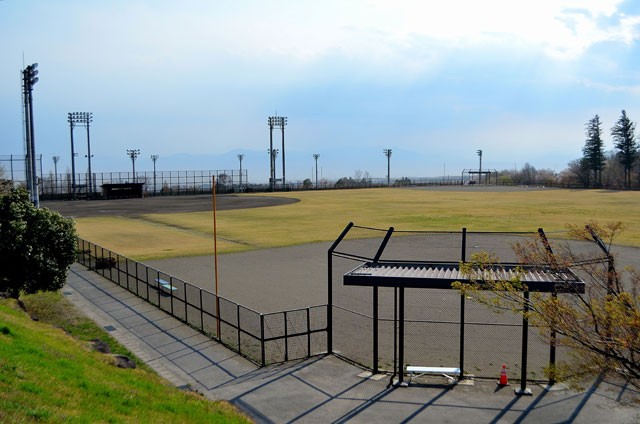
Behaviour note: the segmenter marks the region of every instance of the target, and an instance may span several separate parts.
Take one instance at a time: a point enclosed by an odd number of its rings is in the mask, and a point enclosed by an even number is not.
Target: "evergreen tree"
[[[29,294],[42,290],[54,291],[60,289],[66,281],[67,271],[76,258],[76,233],[73,220],[63,217],[58,213],[45,208],[36,208],[31,202],[28,192],[19,188],[7,194],[0,195],[0,291],[8,292],[12,297],[18,298],[21,292]]]
[[[628,188],[631,184],[631,170],[638,156],[638,146],[636,142],[635,129],[635,124],[631,122],[627,115],[625,110],[622,110],[620,117],[614,126],[611,130],[611,134],[614,142],[614,147],[619,151],[617,156],[624,169],[624,185]]]
[[[601,124],[599,116],[596,114],[586,125],[586,134],[587,138],[583,150],[584,158],[588,164],[589,170],[593,172],[595,182],[600,186],[602,183],[602,170],[604,166],[604,143],[602,139],[602,135]]]

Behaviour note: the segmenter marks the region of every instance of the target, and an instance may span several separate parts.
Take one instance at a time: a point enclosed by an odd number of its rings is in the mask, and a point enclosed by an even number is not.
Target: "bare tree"
[[[640,386],[640,276],[635,269],[626,269],[621,272],[616,267],[615,255],[611,253],[611,245],[623,226],[619,223],[602,225],[592,222],[584,227],[570,226],[568,234],[575,239],[592,242],[598,246],[594,253],[575,253],[568,243],[557,243],[552,247],[542,236],[514,246],[515,252],[522,263],[532,264],[551,269],[572,268],[585,280],[586,289],[585,294],[571,293],[554,296],[548,294],[532,293],[529,299],[522,294],[526,289],[517,279],[513,281],[491,281],[482,270],[489,264],[499,263],[499,259],[485,253],[475,254],[471,261],[462,265],[463,271],[476,279],[472,284],[457,283],[457,287],[484,303],[497,308],[506,308],[526,315],[530,323],[541,327],[541,334],[558,344],[570,347],[573,358],[571,366],[559,366],[548,370],[550,378],[558,379],[583,377],[608,372],[620,375],[636,387]],[[555,333],[558,338],[548,336]]]

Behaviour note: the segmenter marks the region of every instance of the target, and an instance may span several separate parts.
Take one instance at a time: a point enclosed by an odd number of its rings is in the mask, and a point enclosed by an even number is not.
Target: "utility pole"
[[[389,188],[390,186],[390,159],[392,155],[392,149],[384,149],[383,152],[384,154],[387,158],[387,182]]]
[[[320,156],[321,155],[316,153],[312,155],[315,160],[315,188],[318,189],[318,160]]]
[[[57,190],[58,184],[58,179],[57,164],[60,159],[60,156],[54,156],[52,157],[54,164],[54,194],[57,194],[58,188]]]
[[[239,182],[240,190],[242,190],[242,163],[244,156],[244,154],[238,154],[237,157],[239,159],[240,171],[240,177]]]
[[[479,175],[478,184],[481,184],[482,168],[482,150],[477,150],[477,153],[479,157]]]
[[[127,149],[127,155],[131,158],[132,162],[133,170],[133,181],[135,184],[136,180],[135,163],[135,162],[140,153],[140,149]]]
[[[151,158],[153,162],[153,179],[154,183],[153,188],[153,193],[155,197],[156,193],[156,162],[159,157],[159,155],[155,154],[157,155],[151,155]]]

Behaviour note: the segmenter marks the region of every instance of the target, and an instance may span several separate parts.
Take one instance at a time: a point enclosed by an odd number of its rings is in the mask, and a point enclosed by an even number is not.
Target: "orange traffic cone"
[[[499,381],[498,380],[498,385],[503,386],[508,386],[509,384],[506,369],[506,364],[504,364],[503,363],[502,368]]]

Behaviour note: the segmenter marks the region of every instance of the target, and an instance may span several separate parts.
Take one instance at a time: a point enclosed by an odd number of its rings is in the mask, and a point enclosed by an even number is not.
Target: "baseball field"
[[[508,188],[492,187],[456,187],[444,189],[378,189],[315,191],[278,193],[273,196],[262,194],[244,194],[217,197],[217,241],[218,253],[231,253],[333,240],[349,221],[368,226],[383,228],[393,226],[398,230],[458,230],[464,226],[471,231],[534,231],[540,226],[550,233],[564,230],[567,224],[581,224],[593,220],[601,222],[624,222],[625,230],[615,244],[640,247],[640,192],[547,189],[523,187]],[[212,254],[213,218],[211,196],[196,196],[191,198],[176,197],[84,202],[48,202],[44,205],[60,211],[65,215],[76,217],[77,229],[81,237],[127,256],[140,260]]]
[[[393,225],[397,232],[388,249],[401,258],[458,261],[460,253],[457,236],[413,233],[409,231],[460,231],[463,226],[471,232],[534,232],[541,226],[551,238],[562,238],[568,224],[623,222],[626,229],[616,242],[615,251],[621,265],[638,265],[640,254],[640,192],[622,192],[591,190],[567,190],[524,187],[453,187],[455,188],[337,190],[266,194],[241,194],[216,197],[216,214],[219,290],[221,296],[262,313],[269,313],[327,303],[327,249],[350,220],[361,226],[385,229]],[[96,201],[48,202],[43,205],[75,218],[79,235],[85,239],[212,292],[214,281],[212,196],[192,196]],[[456,362],[458,294],[451,290],[418,290],[409,293],[406,307],[409,317],[407,356],[409,360],[449,365]],[[335,304],[335,345],[345,356],[366,364],[371,354],[370,329],[371,293],[367,288],[342,286],[341,275],[358,264],[339,259],[334,265],[332,290]],[[518,366],[520,336],[517,317],[493,314],[484,307],[470,303],[468,313],[474,323],[467,339],[476,374],[491,372],[497,363],[506,362]],[[393,359],[392,342],[393,291],[383,290],[379,296],[382,317],[380,357],[383,362]],[[351,232],[343,248],[372,257],[384,232],[358,230]],[[470,239],[470,252],[488,249],[510,250],[508,235],[487,234]],[[545,363],[548,347],[540,341],[530,343],[531,359],[539,370]]]

